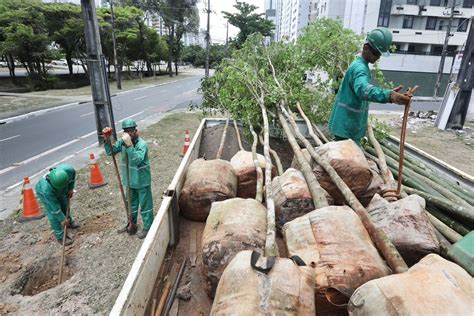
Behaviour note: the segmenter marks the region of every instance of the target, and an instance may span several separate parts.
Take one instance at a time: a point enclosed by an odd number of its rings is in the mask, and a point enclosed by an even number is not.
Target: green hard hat
[[[136,122],[132,119],[125,119],[122,123],[122,129],[131,128],[135,128],[137,126]]]
[[[367,38],[367,43],[372,47],[376,49],[380,52],[381,55],[388,55],[390,47],[392,44],[392,34],[387,28],[381,27],[375,29],[368,33]]]
[[[67,173],[63,170],[55,168],[49,173],[48,177],[49,181],[54,188],[58,190],[60,190],[66,187],[68,183],[68,177]]]

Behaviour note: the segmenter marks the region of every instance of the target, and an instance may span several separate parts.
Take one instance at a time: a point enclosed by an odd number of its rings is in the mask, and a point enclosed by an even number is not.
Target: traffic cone
[[[44,217],[44,213],[41,213],[40,209],[35,196],[32,186],[28,177],[25,177],[23,184],[23,211],[22,215],[19,219],[20,222],[24,222],[26,221],[40,219]]]
[[[189,130],[186,130],[185,133],[185,139],[183,148],[183,152],[181,156],[183,157],[186,153],[190,145],[190,134]]]
[[[90,163],[89,161],[90,169],[90,175],[89,188],[92,189],[97,188],[103,186],[107,184],[104,179],[101,173],[98,165],[96,161],[95,157],[93,153],[91,153],[90,156]]]

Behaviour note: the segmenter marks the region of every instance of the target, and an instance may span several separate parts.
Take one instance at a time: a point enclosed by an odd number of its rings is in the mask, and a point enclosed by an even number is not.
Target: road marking
[[[185,95],[196,91],[196,89],[195,89],[188,91],[182,94]]]
[[[149,96],[144,95],[146,96],[143,96],[139,97],[133,99],[136,100],[142,99],[147,97]]]
[[[16,135],[11,137],[10,137],[0,140],[0,142],[2,142],[12,139],[19,137],[20,137],[20,135]]]
[[[88,133],[68,142],[54,148],[48,150],[44,152],[20,162],[14,163],[14,165],[0,170],[0,175],[1,175],[14,169],[18,167],[26,164],[31,162],[44,156],[52,153],[58,150],[77,142],[96,133],[96,131],[95,131]]]
[[[145,112],[143,111],[139,111],[141,112],[138,112],[130,116],[124,118],[120,120],[116,123],[115,124],[119,123],[127,119],[129,119],[133,117],[137,116]]]
[[[80,117],[84,117],[92,114],[95,113],[93,111],[82,115],[80,115]]]

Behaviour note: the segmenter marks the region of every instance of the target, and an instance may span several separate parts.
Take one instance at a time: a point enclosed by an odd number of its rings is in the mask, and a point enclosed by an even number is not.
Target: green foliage
[[[255,33],[259,33],[265,36],[270,36],[274,28],[273,24],[270,20],[266,20],[263,16],[265,14],[258,14],[254,12],[257,8],[256,6],[249,4],[245,2],[236,1],[234,7],[238,12],[234,14],[224,11],[222,12],[231,25],[233,25],[238,28],[240,31],[233,43],[237,48],[240,48],[250,35]]]
[[[204,67],[205,63],[206,54],[206,50],[202,47],[198,45],[192,45],[183,47],[181,58],[183,62],[187,62],[191,64],[196,67]],[[215,68],[225,58],[227,53],[225,45],[215,44],[210,45],[210,67]]]

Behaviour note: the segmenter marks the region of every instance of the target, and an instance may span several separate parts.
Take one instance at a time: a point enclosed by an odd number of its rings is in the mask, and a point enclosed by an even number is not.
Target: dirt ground
[[[87,187],[89,176],[87,167],[78,171],[76,181],[76,192],[71,203],[72,216],[81,224],[80,230],[73,230],[74,244],[66,249],[66,281],[56,287],[62,247],[56,242],[46,217],[40,220],[23,223],[17,221],[17,214],[4,222],[0,230],[0,315],[7,314],[29,315],[36,314],[105,314],[109,312],[131,267],[142,241],[134,236],[119,234],[115,231],[125,223],[123,206],[111,159],[101,156],[98,160],[102,174],[108,182],[106,186],[92,190]],[[179,155],[182,151],[184,130],[189,128],[192,137],[200,122],[201,114],[184,112],[169,115],[140,133],[148,143],[152,174],[152,188],[155,214],[159,208],[162,193],[170,182],[180,162]],[[139,216],[139,227],[142,222]]]
[[[410,118],[408,122],[408,131],[406,135],[406,141],[410,144],[467,173],[474,176],[474,164],[471,162],[474,155],[474,122],[466,122],[463,130],[459,131],[449,130],[440,130],[434,126],[434,119],[428,119]],[[390,128],[390,134],[398,138],[400,137],[401,124],[402,120],[401,115],[376,115],[378,119],[388,124]]]

